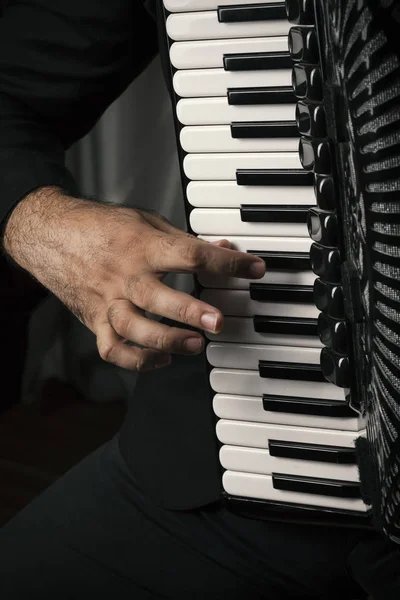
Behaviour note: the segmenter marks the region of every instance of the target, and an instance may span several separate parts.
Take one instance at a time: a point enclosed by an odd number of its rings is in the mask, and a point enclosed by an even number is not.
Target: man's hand
[[[265,271],[264,262],[259,258],[230,249],[228,242],[222,241],[215,245],[207,243],[175,228],[167,221],[158,215],[135,209],[99,204],[69,197],[56,188],[43,188],[26,197],[13,211],[5,230],[4,247],[13,259],[52,292],[96,335],[99,354],[105,360],[130,370],[145,371],[170,364],[171,353],[199,354],[205,345],[201,333],[173,327],[146,318],[145,311],[210,332],[219,332],[223,323],[223,317],[219,310],[184,293],[173,290],[161,282],[168,272],[198,273],[204,271],[245,278],[261,278]],[[133,347],[130,342],[142,347]]]

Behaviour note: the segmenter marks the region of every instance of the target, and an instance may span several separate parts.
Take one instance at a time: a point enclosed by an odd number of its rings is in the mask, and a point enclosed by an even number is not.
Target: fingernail
[[[158,358],[154,365],[154,367],[155,369],[160,368],[167,366],[171,363],[171,356],[169,355],[167,356]]]
[[[204,330],[211,331],[209,332],[214,332],[216,328],[217,322],[217,315],[213,313],[204,313],[201,317],[201,324]]]
[[[191,337],[193,338],[188,338],[184,343],[184,349],[186,352],[195,354],[200,352],[202,349],[203,345],[203,341],[201,338]]]
[[[250,266],[249,271],[251,276],[255,278],[260,278],[265,274],[266,268],[265,263],[260,261],[256,261],[258,262],[253,262]]]

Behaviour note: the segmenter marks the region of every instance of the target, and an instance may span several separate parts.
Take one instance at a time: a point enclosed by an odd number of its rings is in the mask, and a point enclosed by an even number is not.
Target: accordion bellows
[[[357,446],[363,497],[366,503],[371,505],[380,529],[393,541],[400,542],[400,62],[399,58],[400,16],[400,3],[394,0],[343,0],[323,3],[323,14],[319,15],[325,44],[325,68],[328,80],[325,86],[328,91],[328,130],[335,138],[338,182],[341,187],[342,228],[347,258],[343,271],[348,316],[352,322],[354,384],[351,397],[352,406],[367,417],[367,437],[358,439]]]

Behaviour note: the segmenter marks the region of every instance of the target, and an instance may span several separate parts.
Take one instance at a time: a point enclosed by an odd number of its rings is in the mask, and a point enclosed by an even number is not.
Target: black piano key
[[[348,498],[361,498],[360,483],[326,479],[320,479],[273,473],[272,475],[273,487],[276,489],[335,497]]]
[[[330,382],[339,387],[344,388],[349,388],[351,383],[350,362],[348,356],[338,354],[328,348],[323,348],[321,352],[321,368],[325,378]]]
[[[318,174],[314,174],[314,190],[318,207],[322,210],[328,211],[332,211],[336,209],[338,204],[337,194],[334,182],[332,177]]]
[[[338,248],[326,247],[314,242],[311,246],[310,251],[310,256],[311,268],[316,275],[329,282],[339,283],[341,279],[341,257]]]
[[[295,95],[299,100],[304,99],[313,102],[320,102],[323,98],[323,91],[321,71],[320,71],[319,67],[315,66],[299,64],[294,64],[292,71],[292,84]]]
[[[296,101],[293,90],[291,86],[281,87],[241,88],[228,88],[227,92],[228,104],[233,105],[253,105],[286,104],[294,104]]]
[[[248,71],[263,70],[286,69],[291,69],[293,66],[293,61],[288,51],[284,52],[266,52],[225,54],[223,57],[223,63],[225,71]]]
[[[298,131],[296,122],[286,121],[272,121],[270,122],[233,122],[231,125],[231,132],[232,138],[298,138]]]
[[[244,222],[267,222],[290,223],[306,223],[308,214],[309,207],[305,205],[241,205],[240,210],[241,220]]]
[[[296,286],[276,284],[251,283],[249,287],[250,291],[250,298],[255,301],[264,302],[277,302],[300,303],[313,303],[314,293],[313,286]]]
[[[348,334],[346,321],[342,320],[335,320],[322,313],[318,316],[318,331],[321,342],[327,347],[340,354],[347,354],[348,350]]]
[[[315,21],[314,14],[313,0],[286,0],[286,11],[289,22],[295,25],[313,25]]]
[[[339,464],[356,464],[356,453],[354,448],[332,446],[326,445],[308,444],[276,440],[269,440],[268,446],[270,456],[303,460],[307,460]]]
[[[356,418],[356,412],[350,407],[348,403],[336,400],[327,400],[312,398],[272,395],[264,394],[262,398],[264,411],[278,412],[309,415],[338,418]]]
[[[318,104],[314,105],[309,104],[299,101],[296,107],[296,119],[300,134],[316,138],[322,138],[326,137],[326,125],[325,114],[323,106]]]
[[[294,26],[289,31],[288,41],[289,51],[294,62],[300,62],[315,65],[319,65],[319,53],[318,42],[315,28],[298,27]]]
[[[292,271],[296,271],[311,270],[310,256],[309,253],[298,253],[265,251],[249,250],[248,253],[256,256],[264,260],[269,270],[276,270],[283,271],[287,270]]]
[[[299,143],[299,150],[300,160],[304,169],[308,170],[312,170],[316,173],[321,174],[330,175],[332,170],[332,162],[330,145],[328,141],[323,141],[313,140],[302,136]]]
[[[296,186],[303,185],[308,186],[312,184],[313,180],[313,174],[302,169],[284,170],[249,169],[237,169],[236,174],[236,181],[238,185],[266,186],[270,185],[277,186]]]
[[[277,3],[261,4],[247,4],[236,6],[222,6],[217,8],[218,21],[222,23],[230,23],[256,21],[261,21],[283,19],[287,18],[285,2],[275,2]]]
[[[299,335],[306,336],[318,336],[317,323],[317,319],[294,318],[290,317],[276,317],[255,315],[253,319],[254,330],[259,333],[280,334],[285,334],[295,336]]]
[[[309,381],[316,382],[324,382],[326,381],[322,373],[320,365],[311,364],[295,363],[284,362],[266,361],[260,360],[258,369],[260,377],[265,378],[269,378],[289,380]]]
[[[335,319],[342,320],[345,316],[344,306],[343,289],[341,285],[324,281],[318,278],[314,282],[314,302],[318,309],[326,315]]]
[[[336,213],[320,210],[322,209],[311,207],[308,213],[307,223],[309,234],[313,241],[317,242],[324,246],[336,247],[338,244],[338,225]]]

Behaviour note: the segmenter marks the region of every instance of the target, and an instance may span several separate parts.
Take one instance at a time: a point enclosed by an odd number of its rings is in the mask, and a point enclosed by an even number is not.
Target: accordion
[[[226,321],[221,334],[208,336],[207,356],[219,447],[222,496],[232,509],[253,517],[379,528],[391,541],[400,542],[400,44],[400,3],[396,0],[251,0],[160,0],[162,36],[173,105],[189,231],[205,240],[228,239],[236,249],[258,255],[266,261],[267,274],[259,282],[201,274],[197,281],[199,297],[222,310]]]

